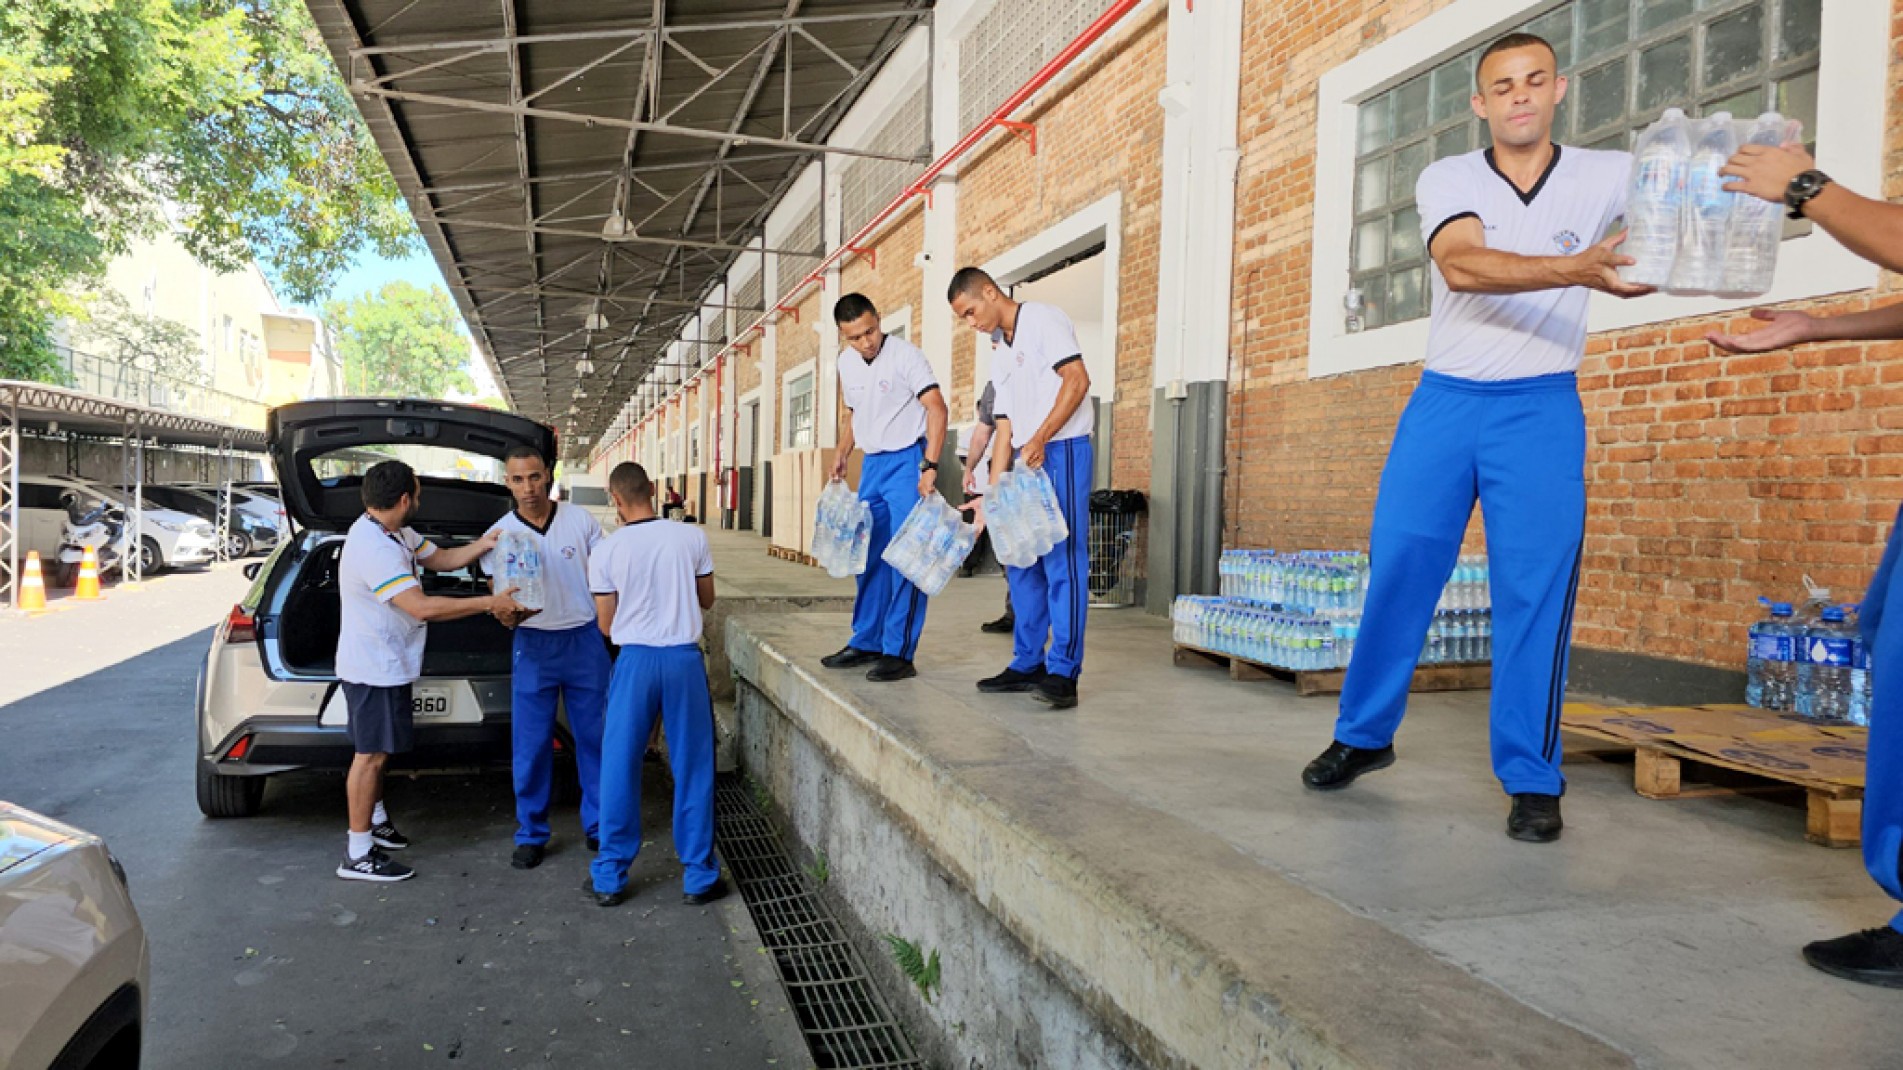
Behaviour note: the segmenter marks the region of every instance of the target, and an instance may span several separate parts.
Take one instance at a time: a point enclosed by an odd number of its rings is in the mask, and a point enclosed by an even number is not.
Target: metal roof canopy
[[[263,431],[161,409],[131,404],[62,387],[33,382],[0,379],[0,428],[17,420],[22,429],[44,430],[53,423],[63,431],[111,439],[123,437],[136,428],[137,436],[164,446],[195,446],[210,449],[224,448],[261,453],[266,449]]]
[[[460,306],[514,407],[530,418],[555,423],[574,403],[582,409],[573,431],[598,436],[741,255],[823,257],[821,249],[762,249],[757,243],[768,215],[811,160],[829,155],[928,163],[928,155],[895,156],[823,143],[912,25],[930,19],[930,0],[489,0],[453,4],[406,0],[306,0]],[[593,361],[593,374],[576,373],[582,359]]]

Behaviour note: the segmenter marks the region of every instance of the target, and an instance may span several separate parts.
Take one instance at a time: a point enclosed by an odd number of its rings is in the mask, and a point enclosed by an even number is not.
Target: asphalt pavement
[[[668,827],[670,780],[647,777],[648,843],[631,876],[636,895],[618,908],[600,909],[579,889],[588,861],[573,807],[556,812],[552,853],[537,871],[511,870],[512,798],[507,773],[392,779],[387,795],[393,818],[415,843],[402,857],[419,876],[396,886],[346,882],[333,875],[346,840],[341,777],[306,774],[274,778],[258,817],[213,822],[200,816],[194,801],[192,694],[210,628],[156,645],[147,617],[167,617],[167,602],[218,601],[223,594],[184,593],[183,578],[115,606],[84,606],[90,633],[127,632],[121,650],[151,649],[74,674],[60,668],[59,648],[41,644],[70,622],[8,621],[5,664],[18,697],[0,708],[0,797],[102,835],[124,864],[150,940],[153,965],[145,1065],[150,1070],[197,1070],[234,1066],[419,1066],[443,1059],[480,1067],[802,1067],[810,1065],[768,961],[737,897],[702,909],[683,905]],[[196,580],[243,589],[231,575]],[[40,645],[42,654],[25,657],[20,643]]]

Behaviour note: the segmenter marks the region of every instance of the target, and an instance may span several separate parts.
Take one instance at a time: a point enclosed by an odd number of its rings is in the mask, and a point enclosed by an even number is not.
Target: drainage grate
[[[786,854],[774,825],[758,809],[739,776],[727,775],[718,779],[715,803],[717,838],[721,858],[736,882],[778,970],[817,1067],[821,1070],[892,1070],[923,1066],[884,1004],[842,928]]]

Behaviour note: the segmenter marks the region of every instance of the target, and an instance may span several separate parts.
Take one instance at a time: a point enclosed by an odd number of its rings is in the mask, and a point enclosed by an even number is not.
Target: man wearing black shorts
[[[336,872],[343,879],[390,882],[408,879],[415,871],[389,857],[384,851],[406,848],[409,841],[394,827],[383,801],[383,774],[389,755],[410,750],[413,732],[411,688],[420,673],[428,621],[457,619],[487,613],[525,616],[529,612],[511,597],[513,591],[475,598],[432,597],[422,591],[418,568],[454,572],[495,547],[496,532],[456,549],[439,548],[408,526],[417,511],[421,488],[413,469],[399,461],[384,461],[367,470],[360,488],[366,511],[349,529],[338,567],[341,619],[336,665],[348,712],[348,730],[355,752],[346,782],[349,823],[348,853]]]

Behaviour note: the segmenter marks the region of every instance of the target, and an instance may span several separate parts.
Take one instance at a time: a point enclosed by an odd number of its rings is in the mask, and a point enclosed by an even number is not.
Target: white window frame
[[[914,336],[915,332],[912,321],[913,306],[909,304],[884,314],[881,319],[881,332],[887,335],[896,334],[915,345],[919,344]]]
[[[1345,331],[1342,300],[1350,280],[1357,104],[1475,45],[1495,37],[1557,5],[1553,0],[1458,0],[1322,76],[1319,83],[1309,325],[1309,377],[1318,378],[1418,361],[1425,357],[1429,320],[1424,318],[1352,334]],[[1891,14],[1889,3],[1826,3],[1822,5],[1818,115],[1815,139],[1820,166],[1845,186],[1871,196],[1881,196]],[[1848,252],[1819,228],[1783,243],[1773,289],[1762,297],[1742,300],[1656,295],[1628,301],[1594,293],[1589,310],[1590,331],[1611,331],[1873,288],[1881,277],[1878,268]]]
[[[1121,192],[1113,192],[986,263],[985,270],[1002,288],[1011,288],[1033,274],[1102,242],[1104,263],[1102,338],[1108,353],[1083,355],[1091,373],[1091,396],[1109,403],[1114,397],[1117,370],[1116,356],[1119,333],[1119,290],[1121,274]],[[975,343],[973,398],[981,395],[990,375],[990,348],[981,337]]]
[[[783,373],[781,383],[781,417],[780,428],[783,451],[788,452],[816,448],[819,442],[819,381],[817,359],[810,359]],[[793,396],[791,386],[794,381],[806,375],[811,375],[814,381],[812,390],[813,400],[813,442],[808,446],[800,447],[792,444],[791,434],[793,429],[791,416]]]

